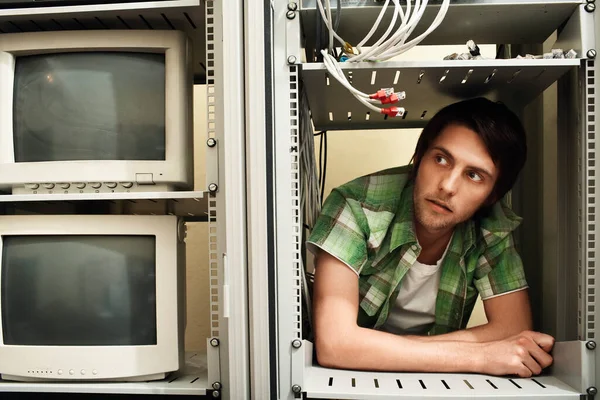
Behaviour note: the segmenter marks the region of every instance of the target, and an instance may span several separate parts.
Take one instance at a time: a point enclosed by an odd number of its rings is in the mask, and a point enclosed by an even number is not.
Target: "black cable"
[[[318,185],[319,189],[321,187],[322,177],[322,170],[323,172],[322,163],[323,150],[324,142],[324,137],[323,132],[321,132],[319,150],[319,162],[318,181]],[[321,205],[323,203],[322,198],[322,194],[320,200]]]
[[[324,146],[324,157],[322,174],[321,193],[321,205],[323,204],[325,188],[326,177],[327,157],[327,131],[324,131],[323,138],[325,143]]]

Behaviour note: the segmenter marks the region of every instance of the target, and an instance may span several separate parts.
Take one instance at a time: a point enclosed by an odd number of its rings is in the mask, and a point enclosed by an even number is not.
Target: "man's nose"
[[[452,170],[447,173],[440,182],[439,190],[446,192],[446,194],[451,196],[456,194],[458,187],[460,183],[460,171]]]

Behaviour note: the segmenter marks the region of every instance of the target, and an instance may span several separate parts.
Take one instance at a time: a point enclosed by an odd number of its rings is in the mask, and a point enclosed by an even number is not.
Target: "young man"
[[[501,199],[513,186],[526,158],[525,132],[518,118],[503,105],[480,98],[449,105],[433,117],[420,136],[411,166],[390,169],[356,179],[332,191],[310,236],[308,246],[317,256],[314,289],[314,314],[315,344],[319,363],[326,367],[369,370],[443,372],[472,372],[498,375],[513,374],[526,377],[538,374],[553,361],[549,353],[554,343],[552,336],[532,331],[531,314],[522,262],[514,246],[512,232],[521,221]],[[465,329],[478,294],[482,296],[488,323],[471,329]]]

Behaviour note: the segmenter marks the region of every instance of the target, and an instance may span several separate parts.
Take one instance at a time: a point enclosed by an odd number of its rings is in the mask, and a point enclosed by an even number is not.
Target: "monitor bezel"
[[[185,33],[178,31],[129,30],[128,31],[81,31],[31,32],[0,35],[0,188],[30,183],[93,182],[136,182],[136,177],[143,176],[142,184],[159,184],[188,189],[193,186],[193,172],[192,91],[193,87],[191,46]],[[71,161],[15,162],[14,151],[13,112],[15,61],[19,56],[38,55],[68,52],[138,52],[165,54],[165,160],[105,160]]]
[[[176,371],[182,363],[183,345],[182,340],[184,331],[182,314],[184,309],[181,256],[183,245],[181,238],[181,222],[174,216],[90,215],[42,215],[38,216],[0,216],[0,255],[3,250],[4,236],[49,235],[129,235],[154,236],[156,240],[156,325],[157,343],[153,345],[127,346],[52,346],[6,345],[3,339],[2,297],[0,294],[0,374],[21,377],[27,379],[98,380],[132,378]],[[2,277],[0,273],[0,288]],[[74,371],[73,376],[68,371]],[[64,371],[59,375],[58,370]]]

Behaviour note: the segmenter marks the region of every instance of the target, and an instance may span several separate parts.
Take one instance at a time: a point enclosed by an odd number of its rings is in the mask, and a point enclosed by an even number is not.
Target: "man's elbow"
[[[343,334],[333,333],[328,334],[320,335],[316,335],[315,340],[315,344],[317,360],[319,365],[328,368],[353,368],[347,357],[353,353],[349,348],[348,336]]]

